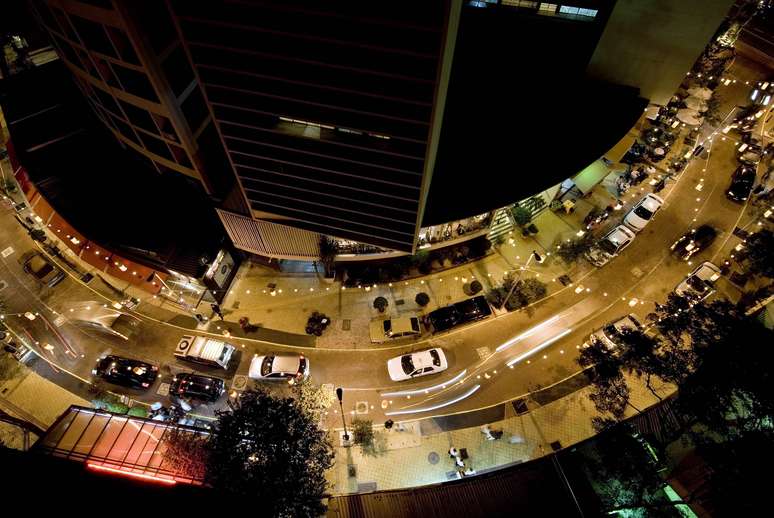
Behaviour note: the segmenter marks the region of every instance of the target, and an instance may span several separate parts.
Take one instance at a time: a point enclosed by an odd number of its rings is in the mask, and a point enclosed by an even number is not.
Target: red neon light
[[[127,471],[122,469],[105,466],[92,463],[87,463],[87,467],[93,470],[100,471],[106,471],[124,476],[136,478],[169,485],[174,485],[178,482],[172,479],[160,478],[152,475]]]

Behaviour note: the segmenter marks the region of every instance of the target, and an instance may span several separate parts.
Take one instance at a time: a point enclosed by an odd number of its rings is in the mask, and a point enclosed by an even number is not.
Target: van
[[[182,337],[178,343],[174,353],[175,356],[183,360],[194,362],[217,367],[228,369],[229,362],[236,348],[232,345],[216,339],[199,336],[192,336],[188,335]]]

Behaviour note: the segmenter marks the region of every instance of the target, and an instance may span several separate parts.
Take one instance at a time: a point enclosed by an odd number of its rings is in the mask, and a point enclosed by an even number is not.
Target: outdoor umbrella
[[[700,116],[696,110],[688,109],[680,109],[677,114],[677,119],[689,126],[696,126],[700,125],[703,121],[703,117]]]
[[[712,90],[706,87],[693,87],[688,89],[688,93],[692,96],[701,99],[705,100],[709,100],[713,94]]]
[[[695,110],[698,112],[702,112],[707,110],[707,104],[704,100],[694,96],[690,96],[684,100],[685,105],[690,109]]]

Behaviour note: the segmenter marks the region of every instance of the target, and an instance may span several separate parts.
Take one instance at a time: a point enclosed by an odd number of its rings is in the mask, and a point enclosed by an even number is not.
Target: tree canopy
[[[272,516],[319,516],[326,511],[322,498],[326,490],[325,472],[333,463],[333,450],[325,432],[318,428],[315,418],[304,410],[295,399],[274,397],[264,390],[246,390],[231,410],[218,413],[217,425],[208,443],[207,482],[217,489],[252,496],[264,514]]]

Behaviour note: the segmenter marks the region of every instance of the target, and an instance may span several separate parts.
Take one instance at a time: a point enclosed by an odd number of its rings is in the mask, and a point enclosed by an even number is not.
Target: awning
[[[608,175],[610,171],[603,161],[600,159],[594,162],[578,174],[572,178],[573,182],[580,191],[585,194],[591,191],[604,177]]]

